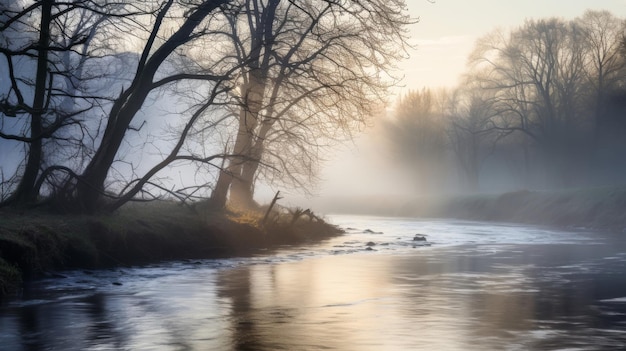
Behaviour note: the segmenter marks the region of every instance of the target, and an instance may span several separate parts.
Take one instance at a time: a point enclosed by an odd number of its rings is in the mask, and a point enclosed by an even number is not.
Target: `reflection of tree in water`
[[[230,322],[230,329],[232,333],[232,346],[234,350],[270,350],[283,349],[287,347],[298,349],[310,349],[307,343],[311,342],[309,332],[315,336],[315,332],[311,332],[307,327],[313,327],[305,321],[307,317],[302,309],[307,305],[307,294],[313,290],[308,288],[304,282],[287,279],[281,281],[278,276],[281,268],[294,274],[293,266],[267,265],[241,267],[236,269],[220,271],[216,282],[219,298],[228,301],[230,306],[230,315],[224,319]],[[306,274],[301,274],[302,280],[310,280]]]
[[[278,349],[301,350],[325,349],[346,350],[379,350],[368,343],[380,337],[377,333],[385,322],[394,319],[381,315],[388,312],[385,305],[379,303],[385,292],[385,269],[379,269],[382,264],[373,264],[366,259],[348,262],[342,257],[326,260],[311,259],[292,264],[262,264],[221,271],[216,282],[219,296],[231,303],[230,320],[233,333],[233,350],[274,350]]]
[[[98,340],[101,344],[104,340],[108,340],[110,345],[116,349],[120,349],[124,345],[126,345],[127,341],[125,334],[117,332],[121,329],[120,328],[116,328],[112,321],[115,320],[115,316],[109,316],[110,310],[107,306],[107,296],[101,293],[90,295],[81,300],[86,304],[85,312],[90,321],[87,330],[86,340]]]
[[[28,306],[20,310],[19,319],[20,334],[22,337],[22,342],[26,350],[42,350],[46,342],[40,336],[41,325],[39,315],[40,306],[32,305],[34,306]]]
[[[20,308],[18,316],[20,332],[22,339],[22,346],[27,350],[41,350],[46,348],[73,349],[84,349],[95,341],[100,345],[106,343],[115,348],[121,348],[124,344],[124,335],[119,333],[112,322],[115,318],[109,315],[106,303],[106,296],[102,294],[94,294],[77,299],[69,299],[63,303],[37,304]]]
[[[250,267],[244,267],[239,269],[223,271],[217,277],[218,297],[230,300],[231,311],[230,320],[233,333],[232,340],[234,349],[243,351],[246,350],[263,350],[262,342],[257,327],[258,320],[255,316],[251,293],[252,288]]]

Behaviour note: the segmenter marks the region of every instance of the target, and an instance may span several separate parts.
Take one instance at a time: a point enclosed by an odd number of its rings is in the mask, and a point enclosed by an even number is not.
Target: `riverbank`
[[[406,202],[399,210],[398,214],[405,216],[420,217],[434,217],[451,218],[482,221],[492,221],[542,225],[561,227],[580,227],[617,232],[622,232],[626,230],[626,187],[605,187],[599,188],[576,189],[557,191],[519,191],[500,194],[484,194],[429,200],[419,199]]]
[[[264,221],[264,213],[227,210],[220,211],[183,207],[174,203],[161,202],[157,203],[127,205],[114,214],[89,216],[61,215],[35,210],[23,211],[1,210],[0,215],[0,295],[18,290],[22,279],[29,279],[62,269],[79,268],[91,269],[145,264],[169,260],[209,258],[251,254],[259,250],[320,240],[342,234],[340,229],[306,213],[297,219],[290,213],[274,214]]]

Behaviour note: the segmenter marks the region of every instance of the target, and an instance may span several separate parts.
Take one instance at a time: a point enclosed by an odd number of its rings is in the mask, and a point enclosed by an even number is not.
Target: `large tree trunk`
[[[254,113],[249,109],[242,107],[240,112],[239,121],[239,128],[233,151],[234,151],[235,158],[230,159],[228,168],[221,171],[214,190],[211,197],[213,206],[220,207],[225,207],[227,200],[227,196],[230,189],[230,202],[237,206],[248,208],[252,204],[252,193],[246,194],[246,187],[242,184],[244,170],[247,164],[253,158],[251,153],[254,133],[257,124],[258,112]]]
[[[216,183],[211,195],[210,202],[211,206],[218,208],[224,208],[226,205],[229,188],[232,181],[232,175],[228,169],[222,169],[219,173]]]
[[[77,196],[81,211],[91,213],[97,209],[99,200],[104,193],[104,183],[118,151],[124,138],[127,128],[135,114],[140,108],[142,104],[149,92],[149,86],[142,89],[138,89],[138,93],[124,99],[119,98],[112,110],[120,112],[115,114],[111,114],[102,141],[93,158],[89,163],[81,176],[77,185]],[[121,101],[129,101],[126,105]],[[124,105],[120,108],[116,106]]]
[[[241,166],[241,170],[238,177],[233,180],[231,187],[231,201],[241,207],[248,208],[253,208],[257,207],[257,203],[254,200],[254,184],[256,173],[260,165],[260,159],[263,152],[263,148],[257,145],[250,153],[250,159],[247,159],[245,163]]]
[[[249,73],[247,86],[243,89],[242,104],[240,108],[238,130],[233,151],[235,156],[230,160],[227,169],[220,172],[216,185],[211,197],[211,204],[216,207],[225,207],[227,196],[230,188],[230,202],[237,207],[252,208],[256,205],[253,200],[253,180],[260,158],[255,146],[255,141],[258,137],[258,126],[261,118],[260,114],[263,107],[263,102],[266,86],[264,71],[254,68]],[[251,169],[248,163],[257,163],[252,175],[248,174]]]
[[[111,110],[101,145],[81,176],[77,188],[77,197],[81,212],[91,213],[96,210],[103,194],[105,180],[130,124],[135,115],[139,110],[153,87],[154,76],[161,65],[173,51],[190,40],[194,30],[204,19],[208,15],[222,4],[229,0],[214,0],[202,3],[188,16],[180,28],[173,34],[153,53],[149,59],[144,60],[151,51],[153,41],[171,2],[166,5],[158,15],[151,39],[146,45],[138,70],[131,85],[127,91],[121,93]]]
[[[257,117],[251,113],[250,109],[246,108],[245,105],[240,108],[239,115],[239,121],[238,132],[235,140],[235,144],[233,150],[235,157],[230,159],[227,168],[220,171],[216,185],[211,197],[211,205],[218,208],[222,208],[226,205],[229,191],[234,181],[241,177],[242,168],[251,147],[253,134],[257,124]],[[231,201],[232,199],[232,191],[231,189]]]
[[[262,119],[260,115],[261,111],[264,107],[264,100],[274,35],[273,30],[273,23],[280,0],[270,0],[263,10],[259,10],[259,3],[255,1],[247,2],[248,23],[252,32],[249,55],[245,61],[249,61],[246,66],[248,70],[245,74],[247,81],[242,91],[238,131],[233,152],[236,158],[230,160],[228,168],[220,172],[216,185],[211,197],[211,205],[224,208],[230,191],[230,202],[238,207],[250,208],[256,205],[253,199],[254,185],[254,177],[260,161],[260,153],[258,158],[255,151],[255,144],[259,137],[257,129]]]
[[[31,140],[28,147],[27,161],[23,175],[14,194],[7,202],[10,204],[24,204],[35,200],[38,194],[34,186],[38,178],[43,156],[42,143],[43,121],[43,111],[45,106],[46,94],[46,88],[48,61],[48,45],[49,47],[51,13],[54,0],[42,0],[42,11],[40,23],[40,36],[38,42],[38,52],[36,78],[31,117],[30,130],[30,136]]]

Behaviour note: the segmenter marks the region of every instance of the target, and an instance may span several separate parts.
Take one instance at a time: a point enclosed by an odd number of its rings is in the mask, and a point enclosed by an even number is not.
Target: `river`
[[[20,297],[4,301],[0,307],[0,350],[622,350],[626,346],[626,236],[578,229],[562,230],[532,226],[441,220],[426,220],[356,216],[329,216],[329,220],[346,229],[346,235],[305,247],[287,247],[251,257],[173,262],[143,267],[129,267],[106,270],[60,272],[60,276],[29,283]],[[416,234],[424,235],[428,241],[412,240]]]

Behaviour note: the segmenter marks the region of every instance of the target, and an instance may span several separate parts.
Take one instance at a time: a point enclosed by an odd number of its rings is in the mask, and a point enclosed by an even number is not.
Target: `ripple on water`
[[[286,247],[257,256],[224,260],[196,260],[133,268],[67,273],[65,278],[38,282],[33,294],[0,311],[0,344],[21,346],[26,342],[40,348],[63,349],[256,350],[326,349],[389,350],[437,349],[446,350],[507,350],[618,349],[626,343],[626,286],[611,288],[623,275],[626,254],[612,246],[606,255],[581,232],[555,231],[543,228],[464,222],[361,218],[352,217],[339,224],[352,226],[347,235],[306,247]],[[427,234],[429,246],[415,246],[414,234]],[[33,321],[30,331],[23,331],[28,321]],[[376,251],[365,251],[369,242]]]

